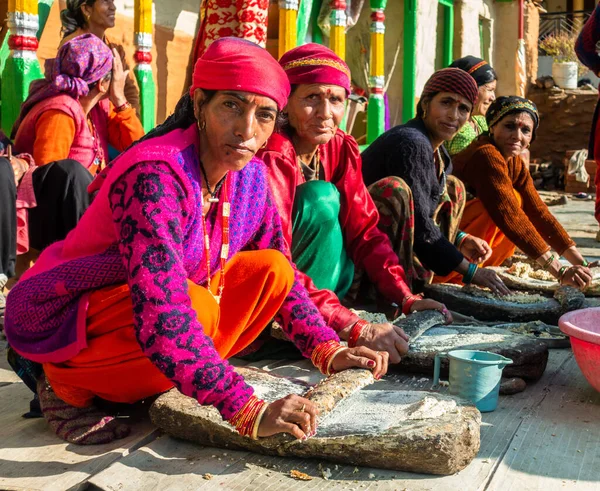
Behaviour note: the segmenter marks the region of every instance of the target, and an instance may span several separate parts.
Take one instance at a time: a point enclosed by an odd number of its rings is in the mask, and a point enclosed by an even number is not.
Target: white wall
[[[417,29],[416,60],[417,64],[416,71],[416,96],[419,97],[428,78],[432,75],[435,70],[436,44],[437,36],[437,22],[438,2],[435,0],[418,0],[417,17]]]
[[[494,9],[493,0],[459,0],[454,2],[455,8],[455,35],[460,34],[459,39],[455,38],[454,47],[454,57],[458,58],[470,55],[481,57],[490,61],[494,48],[493,36],[494,28]],[[491,31],[490,42],[486,53],[481,54],[481,46],[479,26],[480,19],[484,19]]]
[[[494,0],[455,0],[454,5],[454,39],[453,54],[455,59],[468,55],[481,56],[479,21],[480,17],[488,21],[491,32],[490,41],[488,52],[483,54],[485,59],[492,62],[494,47]],[[436,44],[438,28],[436,24],[437,20],[438,4],[437,0],[419,0],[417,16],[417,72],[416,95],[419,96],[427,80],[435,70]]]

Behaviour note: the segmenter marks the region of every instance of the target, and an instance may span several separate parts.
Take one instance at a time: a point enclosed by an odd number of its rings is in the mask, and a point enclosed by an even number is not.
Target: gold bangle
[[[330,356],[330,358],[327,364],[326,371],[325,375],[330,376],[328,375],[332,375],[331,366],[334,359],[337,355],[343,351],[344,351],[350,348],[348,348],[341,346]]]
[[[262,407],[257,416],[252,430],[251,438],[254,440],[258,440],[258,430],[263,416],[267,409],[269,404],[265,402]]]

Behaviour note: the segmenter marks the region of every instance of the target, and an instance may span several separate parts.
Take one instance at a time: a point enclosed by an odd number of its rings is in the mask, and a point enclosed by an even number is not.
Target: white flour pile
[[[417,391],[361,390],[340,402],[319,424],[318,437],[328,437],[348,435],[375,435],[380,434],[404,421],[411,420],[419,420],[436,419],[446,413],[456,411],[456,404],[454,400],[439,399],[427,392]]]
[[[519,262],[512,265],[507,271],[507,273],[520,278],[529,278],[544,281],[552,282],[556,282],[556,280],[552,274],[542,269],[534,269],[530,264]]]
[[[435,327],[430,329],[415,342],[410,348],[412,352],[432,352],[430,351],[442,352],[454,349],[459,349],[484,344],[488,346],[503,343],[507,338],[514,337],[510,334],[490,333],[480,332],[474,329],[473,332],[460,332],[455,329],[444,327]]]
[[[483,298],[500,302],[506,302],[524,304],[533,304],[543,302],[547,302],[548,298],[538,294],[531,294],[524,292],[512,291],[511,294],[503,296],[492,293],[490,290],[481,288],[471,285],[463,287],[464,292],[476,297]]]

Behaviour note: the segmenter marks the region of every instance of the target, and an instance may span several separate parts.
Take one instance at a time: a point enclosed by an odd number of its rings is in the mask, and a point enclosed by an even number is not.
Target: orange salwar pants
[[[476,198],[471,200],[467,201],[460,225],[460,230],[466,233],[485,240],[489,245],[493,251],[491,257],[481,265],[482,267],[495,266],[499,266],[508,258],[514,254],[516,247],[504,234],[496,225],[479,199]],[[462,275],[454,271],[445,277],[434,277],[434,283],[455,283],[462,284]],[[513,189],[516,199],[522,207],[522,199],[519,193]]]
[[[58,397],[72,406],[81,407],[91,406],[94,396],[113,402],[132,403],[170,389],[174,385],[144,354],[135,336],[132,306],[128,285],[105,287],[91,294],[87,314],[87,347],[70,360],[61,364],[45,363],[43,367],[47,378]],[[199,286],[188,280],[188,292],[194,309],[206,335],[212,338],[215,348],[223,359],[231,357],[252,343],[270,322],[280,308],[293,285],[294,273],[289,261],[275,249],[237,253],[225,266],[225,288],[219,305],[205,287]],[[219,276],[218,272],[211,280],[211,291],[217,291]]]

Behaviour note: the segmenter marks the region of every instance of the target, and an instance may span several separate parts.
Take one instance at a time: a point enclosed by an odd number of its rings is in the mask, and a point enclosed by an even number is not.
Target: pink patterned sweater
[[[10,344],[25,357],[40,362],[61,362],[69,359],[86,346],[85,327],[87,299],[90,292],[109,285],[127,282],[131,290],[137,339],[145,354],[184,394],[197,399],[200,404],[214,405],[225,419],[230,419],[252,395],[253,390],[215,350],[211,339],[205,335],[187,294],[187,279],[205,285],[206,277],[200,202],[201,180],[197,155],[197,129],[193,126],[186,130],[175,130],[163,136],[140,143],[115,160],[91,185],[99,189],[98,195],[76,228],[64,240],[49,247],[8,296],[5,318],[5,330]],[[229,258],[242,250],[276,249],[289,256],[283,237],[279,218],[268,188],[265,165],[255,157],[243,170],[230,174],[229,187],[231,205]],[[335,332],[327,326],[302,285],[296,270],[296,280],[276,319],[303,354],[308,358],[319,343],[338,338]],[[217,272],[221,240],[220,209],[215,204],[206,217],[211,241],[211,270]]]

